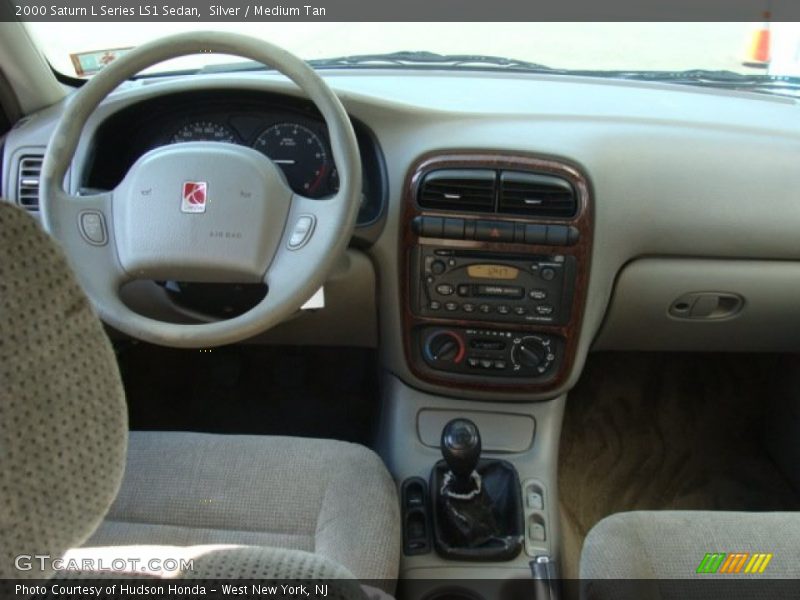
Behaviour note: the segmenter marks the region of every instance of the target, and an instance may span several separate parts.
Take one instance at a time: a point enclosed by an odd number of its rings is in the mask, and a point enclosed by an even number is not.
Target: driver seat
[[[0,517],[0,578],[49,577],[54,571],[18,571],[13,558],[22,551],[78,559],[95,557],[130,559],[196,557],[191,571],[166,573],[150,566],[147,576],[302,579],[311,577],[352,579],[392,593],[397,578],[400,546],[399,506],[395,484],[378,456],[362,446],[332,440],[168,432],[128,432],[124,394],[112,347],[58,247],[27,212],[0,199],[0,490],[4,499]],[[363,597],[362,587],[357,586],[340,597]]]

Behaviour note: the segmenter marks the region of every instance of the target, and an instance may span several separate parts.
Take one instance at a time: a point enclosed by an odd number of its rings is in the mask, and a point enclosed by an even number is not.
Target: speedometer
[[[219,123],[211,121],[194,121],[186,124],[176,131],[171,138],[171,143],[175,143],[197,141],[209,141],[235,143],[236,138],[232,130],[225,126]]]
[[[254,148],[267,156],[282,169],[292,190],[299,194],[315,198],[330,193],[328,182],[333,165],[329,160],[325,145],[318,135],[305,126],[295,123],[286,122],[273,125],[261,133],[253,144]]]

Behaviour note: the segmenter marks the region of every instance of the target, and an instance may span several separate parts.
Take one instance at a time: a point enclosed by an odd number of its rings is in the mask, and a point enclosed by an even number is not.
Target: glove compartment
[[[619,273],[607,314],[593,348],[599,350],[706,351],[747,351],[780,352],[800,350],[800,262],[783,261],[662,258],[642,258],[629,263]]]

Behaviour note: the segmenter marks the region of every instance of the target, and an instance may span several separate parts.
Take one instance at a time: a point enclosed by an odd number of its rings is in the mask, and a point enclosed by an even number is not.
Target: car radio
[[[416,248],[412,260],[416,273],[412,275],[412,293],[416,303],[414,310],[420,316],[476,321],[557,325],[566,324],[569,319],[575,280],[576,260],[574,256],[557,254],[547,255],[521,255],[425,246]]]

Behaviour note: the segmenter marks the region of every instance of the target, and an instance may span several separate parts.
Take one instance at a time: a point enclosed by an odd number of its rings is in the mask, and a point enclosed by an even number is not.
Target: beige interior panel
[[[616,283],[609,312],[593,349],[605,350],[720,351],[797,351],[800,347],[800,262],[756,260],[718,260],[663,258],[648,258],[634,261],[623,269]],[[742,306],[730,314],[708,311],[707,307],[696,304],[698,315],[676,316],[671,308],[678,302],[697,297],[700,303],[711,295],[739,296]]]
[[[496,412],[429,409],[423,409],[417,415],[417,429],[420,439],[424,445],[435,448],[439,448],[442,431],[446,423],[455,418],[466,418],[475,422],[481,433],[483,451],[502,453],[525,452],[530,448],[534,441],[535,421],[531,415]]]

